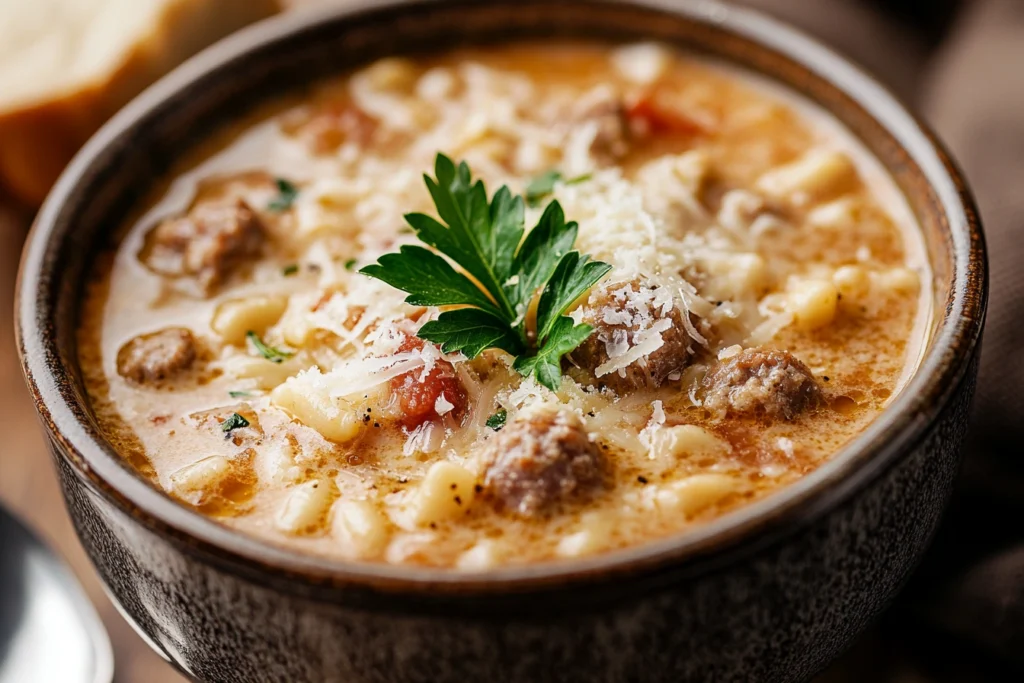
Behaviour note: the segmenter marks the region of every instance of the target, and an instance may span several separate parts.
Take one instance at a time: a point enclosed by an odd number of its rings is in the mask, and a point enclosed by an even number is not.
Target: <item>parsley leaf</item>
[[[469,278],[455,270],[444,258],[425,248],[413,245],[401,245],[399,253],[383,254],[377,262],[364,267],[359,272],[378,279],[410,294],[404,301],[412,306],[471,305],[500,314],[490,299]]]
[[[435,165],[436,179],[423,176],[444,225],[423,214],[412,214],[405,217],[420,239],[450,257],[477,280],[505,313],[512,313],[513,309],[504,292],[502,286],[523,233],[524,206],[521,198],[513,196],[507,188],[499,189],[489,205],[483,183],[478,180],[474,183],[468,166],[464,162],[456,168],[453,162],[443,155],[438,155]]]
[[[281,363],[295,354],[266,345],[254,331],[248,331],[245,336],[252,344],[256,351],[265,359],[275,363]]]
[[[532,375],[554,391],[560,383],[560,357],[577,346],[593,331],[586,324],[577,326],[563,313],[612,268],[572,250],[579,229],[575,222],[567,222],[559,202],[550,202],[533,230],[525,232],[525,201],[502,186],[489,201],[483,182],[473,178],[467,163],[456,164],[442,153],[437,155],[433,177],[423,176],[439,218],[416,212],[404,217],[420,240],[440,253],[415,245],[402,245],[397,253],[386,254],[358,271],[407,292],[406,302],[412,305],[464,307],[441,312],[437,319],[424,324],[417,333],[420,338],[440,345],[445,353],[460,351],[471,358],[488,348],[499,348],[518,358],[513,366],[526,376]],[[541,186],[535,179],[533,197],[547,196],[561,175],[551,170]],[[536,329],[528,329],[527,311],[540,292]]]
[[[248,427],[250,425],[249,421],[238,413],[232,413],[225,421],[221,423],[221,427],[226,436],[232,431],[236,429]]]
[[[485,423],[487,427],[495,431],[499,431],[506,423],[507,419],[507,411],[504,409],[499,409],[496,413],[490,416]]]
[[[469,308],[463,308],[441,314],[438,319],[425,323],[416,334],[422,339],[439,344],[444,353],[460,351],[472,359],[486,348],[499,348],[515,356],[524,351],[524,346],[516,332],[508,323],[497,316],[485,310]]]
[[[527,236],[516,257],[514,268],[519,275],[518,279],[512,286],[514,293],[514,300],[518,303],[517,314],[524,315],[531,298],[537,289],[549,280],[560,258],[570,251],[577,235],[577,226],[575,222],[565,223],[562,209],[558,202],[552,202],[545,210],[536,226]]]
[[[537,322],[538,338],[546,339],[562,315],[570,306],[611,270],[611,265],[598,261],[591,261],[587,255],[582,255],[572,250],[561,257],[541,296],[537,311]]]
[[[557,390],[561,382],[561,373],[560,360],[563,355],[573,350],[589,337],[593,330],[591,326],[585,324],[575,325],[573,319],[567,316],[563,316],[556,319],[544,344],[536,353],[530,356],[521,356],[516,359],[513,367],[525,376],[535,375],[538,382],[553,390]]]
[[[286,179],[280,178],[276,178],[276,183],[278,191],[278,195],[268,203],[267,209],[274,212],[282,212],[291,208],[299,193],[298,187]]]

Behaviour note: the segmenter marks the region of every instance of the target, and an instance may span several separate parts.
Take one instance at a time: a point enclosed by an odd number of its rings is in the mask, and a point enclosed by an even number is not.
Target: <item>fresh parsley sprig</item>
[[[549,202],[536,226],[526,234],[524,201],[503,185],[489,201],[483,181],[473,179],[468,165],[438,153],[433,176],[423,176],[441,221],[425,214],[414,213],[404,216],[420,240],[437,251],[414,245],[402,245],[397,253],[386,254],[358,272],[379,279],[409,294],[404,301],[417,306],[464,306],[441,313],[438,318],[423,325],[417,333],[420,338],[440,345],[445,353],[460,351],[471,359],[487,348],[499,348],[515,356],[514,368],[525,376],[535,375],[538,381],[555,391],[561,380],[560,358],[588,338],[593,329],[564,315],[570,306],[611,270],[611,266],[573,250],[578,228],[576,222],[567,222],[559,202]],[[527,310],[539,290],[535,328],[527,330]],[[462,269],[457,271],[444,255]]]

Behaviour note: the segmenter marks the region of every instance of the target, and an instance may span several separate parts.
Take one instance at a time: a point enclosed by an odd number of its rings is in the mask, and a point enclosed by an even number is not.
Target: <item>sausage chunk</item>
[[[197,357],[197,344],[191,332],[183,328],[169,328],[157,332],[136,337],[123,346],[118,353],[117,364],[119,374],[128,379],[140,384],[150,384],[173,378],[191,368]]]
[[[498,509],[529,518],[549,513],[559,505],[573,498],[586,496],[604,484],[605,463],[600,450],[589,438],[582,423],[574,413],[558,407],[542,405],[524,411],[491,439],[486,454],[488,464],[484,477],[484,488]]]
[[[235,198],[198,202],[186,215],[166,220],[153,229],[148,237],[143,260],[151,269],[163,275],[193,278],[203,294],[209,294],[235,269],[248,259],[258,256],[265,238],[265,231],[261,220],[244,200]]]
[[[682,315],[671,297],[662,302],[655,289],[634,282],[624,283],[620,282],[598,287],[590,294],[582,320],[594,328],[594,333],[570,354],[570,362],[589,373],[599,386],[610,388],[620,393],[647,387],[656,388],[666,381],[671,373],[680,372],[688,366],[693,356],[693,341],[683,324]],[[654,335],[661,335],[662,345],[649,354],[636,359],[623,368],[609,372],[602,366],[628,352],[633,346]]]
[[[719,364],[704,379],[705,396],[704,406],[719,416],[732,415],[762,416],[772,419],[792,419],[804,411],[817,405],[822,399],[821,389],[807,366],[789,352],[771,349],[750,348]]]

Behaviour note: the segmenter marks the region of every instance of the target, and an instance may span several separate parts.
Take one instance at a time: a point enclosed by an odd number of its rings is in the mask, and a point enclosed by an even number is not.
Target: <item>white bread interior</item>
[[[76,151],[101,124],[141,90],[193,54],[231,32],[279,10],[279,0],[0,0],[0,185],[29,206],[40,203],[59,174]]]

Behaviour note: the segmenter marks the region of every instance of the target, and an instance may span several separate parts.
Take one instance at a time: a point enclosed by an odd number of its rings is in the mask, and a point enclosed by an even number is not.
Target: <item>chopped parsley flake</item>
[[[291,208],[299,193],[297,186],[285,179],[281,178],[277,178],[276,183],[278,191],[278,195],[268,203],[267,209],[274,212],[284,212]]]
[[[247,398],[252,396],[253,394],[248,391],[236,390],[232,390],[228,392],[230,397],[235,398]]]
[[[238,413],[232,413],[221,425],[222,431],[228,434],[236,429],[243,428],[250,426],[250,422]]]
[[[292,276],[298,273],[300,268],[298,264],[289,264],[282,269],[282,274],[286,277]]]
[[[357,264],[357,260],[353,258],[348,260],[344,262],[344,268],[348,271],[352,271]]]
[[[256,333],[252,331],[247,331],[246,337],[260,355],[264,358],[275,363],[280,363],[294,355],[292,352],[285,351],[268,345],[263,342]]]
[[[555,184],[563,178],[561,172],[554,170],[550,170],[533,179],[526,188],[525,195],[527,203],[530,207],[536,207],[540,205],[544,199],[553,193]],[[592,179],[592,173],[585,173],[564,181],[565,185],[575,185],[588,181]]]
[[[504,409],[500,409],[486,420],[486,426],[496,431],[500,430],[506,423],[507,417],[507,411]]]

